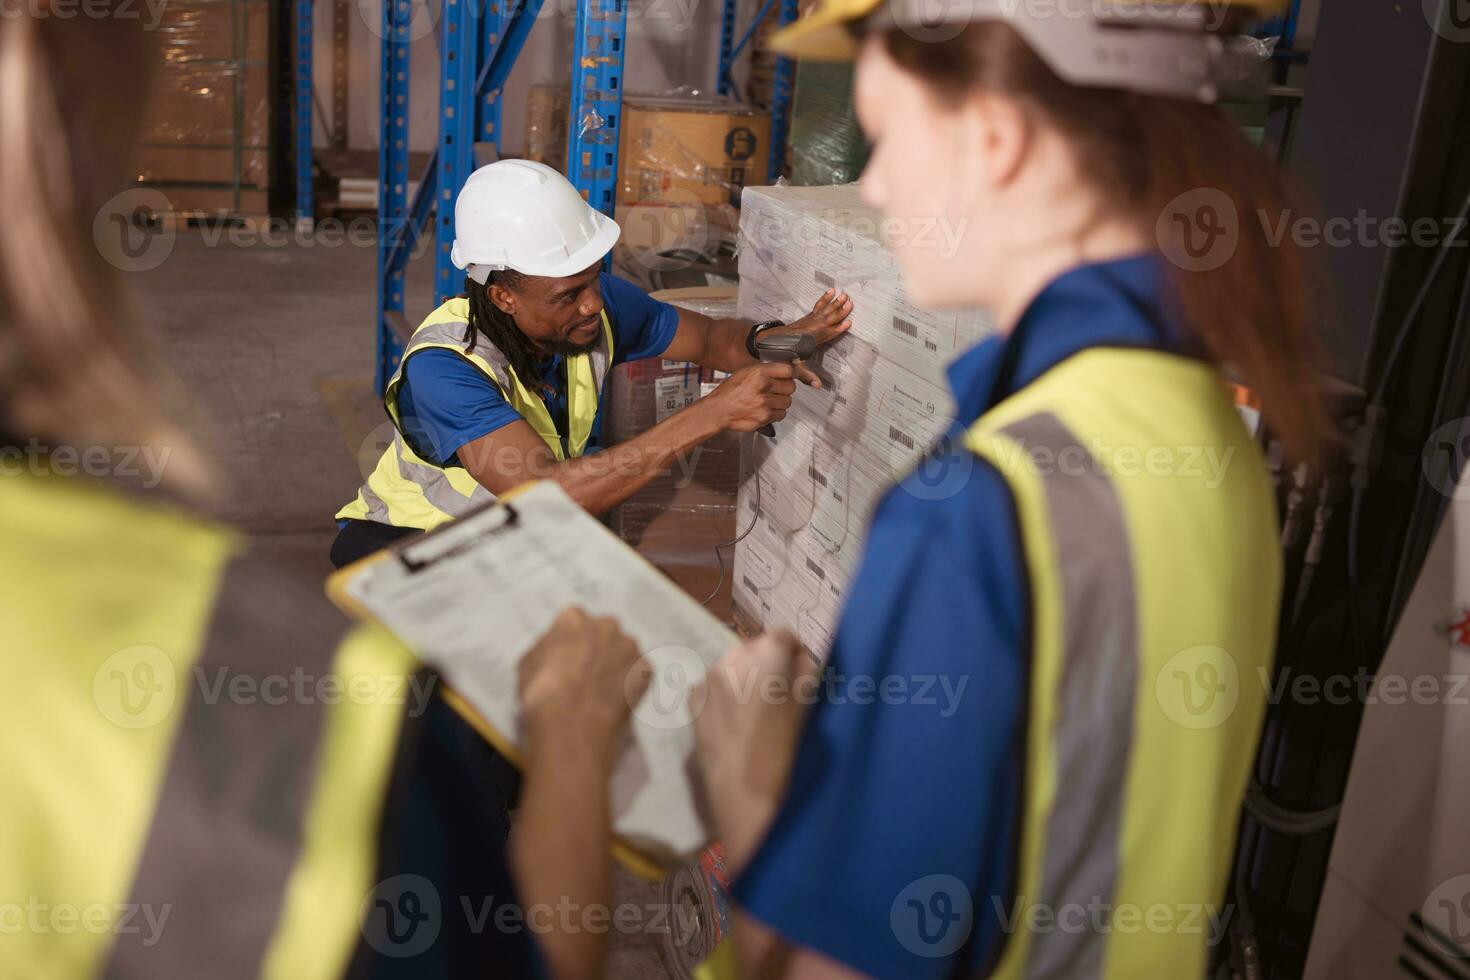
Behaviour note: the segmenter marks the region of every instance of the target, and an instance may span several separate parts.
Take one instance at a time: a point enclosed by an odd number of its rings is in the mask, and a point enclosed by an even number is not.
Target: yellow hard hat
[[[903,31],[921,40],[943,40],[956,35],[969,23],[1000,20],[1014,27],[1059,76],[1074,84],[1123,88],[1214,102],[1220,86],[1240,71],[1240,52],[1228,49],[1218,34],[1228,15],[1242,12],[1263,20],[1283,13],[1290,0],[822,0],[811,12],[771,37],[770,47],[780,55],[808,60],[845,61],[854,58],[858,46],[849,26],[872,16],[882,26]]]

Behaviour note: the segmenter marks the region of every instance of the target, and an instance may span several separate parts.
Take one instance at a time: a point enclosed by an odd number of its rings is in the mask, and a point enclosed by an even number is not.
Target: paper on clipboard
[[[614,615],[653,669],[649,687],[634,709],[630,739],[612,774],[610,794],[614,833],[632,849],[664,866],[694,856],[711,838],[699,811],[688,776],[694,743],[688,691],[738,637],[569,498],[555,483],[542,482],[417,540],[341,570],[328,583],[334,599],[352,613],[379,621],[433,668],[515,750],[523,744],[516,672],[518,662],[564,608],[576,604],[593,615]]]

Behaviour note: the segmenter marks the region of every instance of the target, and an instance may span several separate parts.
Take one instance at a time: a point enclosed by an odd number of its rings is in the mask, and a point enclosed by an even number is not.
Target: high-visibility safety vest
[[[407,363],[414,354],[427,349],[448,349],[478,369],[543,439],[559,461],[582,456],[595,425],[602,387],[613,358],[613,333],[605,309],[602,313],[603,331],[598,345],[587,353],[566,358],[568,431],[565,446],[545,402],[516,376],[504,354],[482,336],[472,352],[464,349],[469,316],[468,300],[462,297],[448,300],[426,318],[414,333],[385,392],[385,406],[394,426],[394,438],[354,500],[335,514],[338,519],[350,518],[428,530],[496,498],[459,465],[439,466],[416,455],[405,438],[398,403]]]
[[[145,505],[77,478],[9,476],[0,479],[0,533],[7,544],[0,568],[0,608],[5,624],[5,682],[0,687],[0,773],[6,803],[0,810],[0,975],[34,978],[259,976],[289,978],[340,978],[363,937],[358,912],[372,889],[390,774],[407,711],[404,683],[416,668],[406,651],[381,632],[350,628],[321,596],[320,582],[291,575],[244,550],[235,534],[168,510]]]
[[[950,895],[950,910],[969,900],[974,919],[1003,913],[1003,939],[980,974],[989,977],[1094,980],[1204,977],[1211,931],[1225,916],[1223,905],[1238,821],[1266,703],[1261,674],[1272,662],[1282,575],[1275,502],[1264,465],[1214,368],[1200,362],[1155,351],[1097,348],[1073,356],[986,412],[965,434],[965,445],[999,469],[1015,499],[1029,584],[1031,641],[1022,814],[1014,852],[1015,888],[1012,896]],[[700,980],[726,980],[738,974],[728,939],[695,971]],[[965,473],[947,472],[930,481],[936,492]]]
[[[1030,586],[1031,640],[1023,814],[1019,828],[1016,888],[1007,909],[1010,926],[992,975],[1007,978],[1203,977],[1213,921],[1220,922],[1241,808],[1267,700],[1262,678],[1273,656],[1282,575],[1275,501],[1262,458],[1240,421],[1216,369],[1204,363],[1156,351],[1098,348],[1075,355],[983,415],[967,432],[967,446],[998,469],[1014,494]],[[995,914],[987,896],[977,896],[975,915]]]

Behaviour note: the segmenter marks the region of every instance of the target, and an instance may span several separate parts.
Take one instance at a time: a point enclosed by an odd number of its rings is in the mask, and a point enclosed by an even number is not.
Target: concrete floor
[[[324,575],[331,569],[326,554],[336,530],[332,514],[352,496],[382,449],[385,414],[372,388],[376,247],[343,243],[336,247],[290,242],[271,246],[241,233],[219,234],[212,228],[179,231],[167,260],[151,271],[130,274],[162,339],[162,359],[183,385],[181,413],[224,475],[222,496],[207,508],[213,515],[246,531],[263,547]],[[640,932],[612,937],[608,976],[626,980],[669,976],[658,955],[662,935]],[[414,322],[430,309],[432,268],[426,259],[410,266],[408,316]],[[615,901],[645,907],[661,902],[662,889],[619,873]]]

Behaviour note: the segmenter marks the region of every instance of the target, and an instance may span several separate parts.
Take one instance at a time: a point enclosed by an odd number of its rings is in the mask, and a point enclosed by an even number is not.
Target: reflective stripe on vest
[[[385,405],[395,427],[395,437],[354,501],[338,512],[337,517],[370,520],[404,527],[431,528],[495,499],[461,466],[439,467],[416,454],[404,439],[397,401],[408,359],[419,351],[435,348],[450,350],[474,366],[486,377],[547,444],[558,460],[582,456],[595,426],[602,387],[612,362],[614,340],[606,310],[601,313],[603,329],[600,341],[591,352],[566,358],[568,381],[568,431],[566,448],[544,401],[521,382],[500,350],[481,337],[472,353],[464,350],[469,312],[467,299],[461,297],[449,300],[427,317],[414,333],[386,390]]]
[[[0,973],[44,980],[82,976],[258,976],[323,980],[342,976],[363,938],[357,914],[373,886],[388,783],[409,709],[423,700],[407,683],[418,668],[404,648],[379,631],[356,628],[343,635],[342,617],[320,595],[320,581],[241,552],[242,541],[229,531],[83,478],[20,476],[0,480],[0,534],[8,544],[0,570],[0,611],[7,625],[7,683],[0,691],[0,772],[8,794],[0,812],[0,902],[34,908],[43,927],[51,910],[74,913],[72,929],[22,927],[0,936]]]
[[[193,671],[173,752],[128,901],[133,908],[169,909],[168,922],[156,937],[145,930],[119,932],[105,974],[110,977],[208,976],[230,977],[339,975],[357,944],[356,906],[372,887],[371,874],[377,854],[376,831],[403,708],[392,692],[407,690],[406,657],[381,657],[381,641],[355,638],[343,653],[347,625],[341,616],[271,563],[248,554],[229,563],[219,584],[220,599]],[[327,705],[345,701],[347,686],[365,677],[381,703],[328,710]],[[365,710],[380,717],[367,728],[349,713]],[[334,802],[323,797],[323,784],[349,791]],[[243,697],[230,693],[242,677],[252,682]],[[324,809],[333,815],[327,827],[310,815]],[[323,898],[348,904],[345,910],[321,908]],[[330,678],[343,689],[333,696],[320,686]],[[367,808],[361,817],[342,812],[354,807]]]
[[[1108,978],[1204,975],[1212,921],[1222,910],[1239,813],[1266,700],[1258,672],[1271,664],[1281,575],[1274,500],[1264,466],[1212,368],[1155,352],[1098,349],[1074,356],[982,417],[967,434],[967,445],[997,467],[1015,496],[1030,583],[1032,628],[1023,815],[1019,830],[1015,890],[1002,914],[986,896],[977,896],[976,915],[1001,914],[1007,934],[993,975],[1010,978]],[[1034,921],[1056,922],[1054,929],[1029,930]]]

